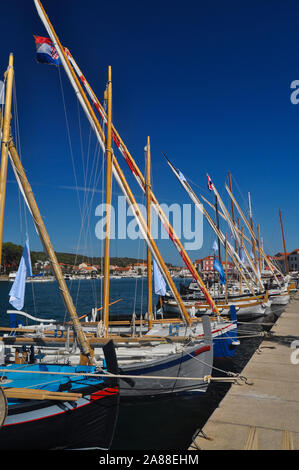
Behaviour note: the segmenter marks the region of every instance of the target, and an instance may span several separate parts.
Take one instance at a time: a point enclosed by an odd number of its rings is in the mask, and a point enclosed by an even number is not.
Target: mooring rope
[[[238,379],[235,377],[213,377],[209,375],[202,377],[189,377],[155,376],[133,375],[122,374],[102,373],[73,372],[64,372],[36,371],[28,370],[30,371],[21,370],[13,369],[15,370],[5,369],[0,369],[0,372],[5,373],[45,374],[53,375],[74,376],[95,377],[116,378],[127,379],[125,378],[140,379],[147,379],[151,380],[155,379],[162,380],[173,380],[196,381],[201,381],[210,383],[212,381],[235,381]]]

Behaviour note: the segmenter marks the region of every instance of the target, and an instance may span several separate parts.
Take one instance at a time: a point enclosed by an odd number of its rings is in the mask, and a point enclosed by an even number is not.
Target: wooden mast
[[[250,192],[248,192],[248,200],[249,208],[250,224],[252,232],[255,234],[253,221],[252,215],[251,200],[250,196]],[[256,237],[254,234],[254,238],[252,238],[252,243],[254,259],[255,267],[257,267],[257,261],[256,248],[255,239],[256,241]]]
[[[281,211],[279,207],[279,213],[281,229],[282,237],[283,241],[284,253],[285,261],[285,265],[286,273],[289,274],[289,268],[287,254],[286,249],[286,245],[285,241],[283,225]]]
[[[106,221],[105,243],[104,266],[104,279],[103,302],[103,319],[105,331],[105,337],[108,337],[109,317],[109,292],[110,272],[109,274],[110,266],[110,240],[111,218],[111,206],[112,184],[112,158],[111,135],[112,113],[112,86],[111,65],[108,68],[107,97],[107,126],[106,149]]]
[[[218,231],[219,231],[219,221],[218,204],[218,199],[216,194],[215,196],[215,203],[216,219],[216,223]],[[220,264],[221,264],[221,252],[220,250],[221,248],[220,244],[220,240],[218,236],[218,252]]]
[[[228,268],[228,260],[227,243],[227,232],[225,235],[225,274],[226,278],[225,295],[225,301],[227,305],[228,303]]]
[[[75,333],[79,343],[82,353],[90,358],[93,356],[93,352],[89,345],[89,344],[81,327],[76,310],[69,292],[56,256],[36,202],[31,188],[20,160],[11,135],[8,147],[9,155],[15,172],[26,198],[26,201],[29,207],[37,230],[44,247],[48,255],[64,301],[66,307],[68,311],[73,324]]]
[[[8,145],[10,134],[11,113],[12,93],[13,79],[14,75],[13,64],[13,54],[11,53],[9,57],[9,61],[8,68],[6,74],[6,84],[5,103],[2,134],[1,156],[0,179],[0,268],[2,263],[2,249],[3,237],[4,215],[5,208],[6,188],[7,173],[8,155]]]
[[[147,139],[146,154],[146,191],[147,213],[147,226],[150,233],[151,231],[151,161],[150,142],[150,138],[148,135]],[[152,295],[152,258],[150,249],[147,246],[147,276],[148,298],[148,326],[151,330],[153,323],[153,318]]]
[[[189,256],[185,250],[181,242],[159,204],[153,192],[151,190],[151,202],[170,238],[181,256],[189,271],[201,289],[214,312],[219,313],[216,305],[205,286],[198,272],[194,266]],[[144,192],[146,187],[146,182],[143,175],[114,126],[112,125],[112,135],[116,144],[137,181]],[[66,47],[64,51],[81,80],[84,84],[88,93],[101,117],[105,122],[106,114],[101,104],[92,90],[89,84],[71,55],[68,49]],[[34,0],[40,4],[41,5],[39,0]]]
[[[241,238],[240,251],[240,255],[241,253],[241,248],[243,248],[243,242],[244,244],[243,237],[244,227],[242,226]],[[242,277],[240,277],[240,294],[242,294]]]
[[[259,254],[258,258],[259,264],[260,275],[262,272],[262,266],[261,259],[262,261],[261,247],[261,243],[260,228],[260,224],[258,224],[258,248]]]
[[[232,199],[231,201],[231,205],[232,219],[235,227],[235,220],[234,205]],[[232,192],[232,189],[231,174],[232,173],[228,172],[229,184],[230,189]],[[234,240],[235,244],[235,250],[237,253],[237,242],[238,241]]]
[[[182,180],[179,176],[177,171],[167,157],[164,155],[171,169],[181,184],[187,192],[194,203],[196,207],[206,218],[211,227],[220,239],[222,244],[225,245],[225,238],[223,234],[217,227],[213,220],[208,213],[201,202],[200,202],[198,198],[189,184],[186,179]],[[251,286],[247,282],[247,280],[233,252],[230,247],[228,243],[228,251],[231,258],[238,270],[240,274],[244,279],[249,288],[254,296],[255,294]],[[215,209],[214,205],[211,206]]]
[[[241,209],[234,196],[230,190],[227,185],[225,185],[226,189],[234,203],[242,219],[250,233],[252,237],[253,242],[249,242],[252,244],[256,242],[256,237],[247,219],[243,213]],[[265,260],[276,280],[279,286],[281,286],[281,282],[278,279],[275,273],[274,268],[272,264],[269,260],[265,253],[263,248],[261,246],[261,250]]]
[[[214,184],[212,185],[214,193],[217,195],[219,203],[226,217],[227,221],[231,227],[233,227],[236,235],[236,229],[234,224],[233,226],[233,222],[216,188]],[[261,288],[263,288],[262,284],[258,276],[258,275],[256,267],[253,262],[244,244],[244,250],[247,258],[254,274],[255,275],[257,284],[260,284]]]
[[[138,223],[140,229],[152,251],[159,267],[164,274],[171,290],[179,306],[183,318],[188,325],[192,323],[189,315],[165,264],[153,239],[150,233],[147,229],[146,223],[139,209],[137,203],[114,154],[113,153],[112,168],[113,174],[116,179],[126,198]],[[95,132],[101,146],[103,146],[106,140],[105,136],[101,127],[89,102],[83,91],[80,83],[69,61],[66,53],[60,42],[54,29],[40,1],[41,0],[34,0],[38,12],[53,42],[68,76],[80,102]],[[214,311],[219,311],[213,301],[214,307]]]

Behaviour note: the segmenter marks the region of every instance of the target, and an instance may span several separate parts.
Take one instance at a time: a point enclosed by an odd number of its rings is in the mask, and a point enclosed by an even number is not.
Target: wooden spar
[[[223,246],[225,242],[224,236],[220,230],[218,230],[216,225],[198,198],[189,184],[186,179],[182,180],[178,175],[177,171],[167,157],[163,154],[167,161],[171,169],[181,184],[188,194],[198,210],[205,216],[207,220],[211,227],[219,238]],[[253,295],[255,295],[255,293],[251,286],[249,285],[241,267],[240,266],[233,252],[228,243],[228,251],[231,258],[240,274],[244,279],[245,282]]]
[[[253,239],[256,244],[257,241],[255,235],[251,228],[251,227],[241,209],[235,198],[230,190],[226,184],[225,187],[230,196],[234,203],[240,215],[243,220]],[[265,260],[266,260],[267,264],[275,278],[279,286],[281,286],[281,284],[276,275],[274,269],[275,269],[270,261],[266,255],[262,247],[261,246],[261,250]]]
[[[242,227],[241,237],[241,241],[240,250],[240,252],[242,247],[243,249],[243,240],[244,232],[243,234],[244,230],[244,227]],[[240,292],[242,295],[242,279],[240,276]]]
[[[147,213],[147,224],[149,232],[151,232],[151,163],[150,142],[150,138],[148,135],[147,139],[146,154],[146,191]],[[150,330],[153,324],[153,318],[152,295],[152,263],[151,252],[148,246],[147,251],[147,275],[148,297],[148,326]]]
[[[260,224],[258,224],[258,248],[259,255],[258,257],[260,275],[262,271],[262,267],[261,258],[262,258],[261,251],[261,245],[260,228]]]
[[[232,199],[231,202],[231,208],[232,218],[234,226],[236,225],[235,222],[234,203],[233,205]],[[232,189],[231,174],[232,173],[228,172],[229,184],[230,189],[232,192]],[[237,243],[236,239],[234,240],[235,244],[235,250],[237,253]]]
[[[248,192],[248,193],[249,213],[251,230],[255,234],[254,226],[253,221],[252,214],[251,201],[250,192]],[[254,258],[255,267],[257,267],[257,262],[256,245],[255,241],[256,239],[256,235],[253,239],[252,237],[252,243]]]
[[[227,305],[228,303],[228,276],[227,278],[228,272],[228,260],[227,243],[227,232],[225,235],[225,275],[226,279],[225,294],[225,301]]]
[[[18,388],[12,388],[4,387],[3,389],[5,394],[7,398],[21,399],[42,400],[70,401],[76,401],[82,397],[82,393],[62,392],[55,392],[43,389]]]
[[[236,226],[235,224],[235,228],[239,235],[243,234],[242,235],[243,239],[247,241],[252,248],[253,243],[252,238],[251,236],[251,239],[246,236],[243,232],[243,227],[241,233],[241,230],[237,224]],[[274,269],[277,269],[275,270],[280,271],[270,263],[269,259],[266,259],[265,256],[263,248],[261,243],[261,253],[264,258],[265,258],[268,265],[275,277]],[[203,196],[201,194],[201,198],[214,210],[215,210],[215,206],[211,203]],[[220,216],[224,219],[226,219],[225,218],[224,214],[220,211],[218,211]],[[231,201],[233,201],[232,197],[231,196]],[[237,218],[239,225],[239,217],[238,220]]]
[[[114,154],[113,155],[112,168],[113,174],[122,190],[131,209],[135,217],[141,231],[155,258],[159,267],[165,276],[171,290],[178,303],[184,321],[189,325],[191,324],[191,319],[183,303],[175,285],[163,260],[155,243],[150,234],[131,190],[126,180]],[[101,146],[105,151],[105,143],[106,139],[102,129],[88,100],[83,90],[75,73],[70,64],[65,51],[60,42],[41,4],[40,0],[34,0],[38,12],[51,38],[72,85],[83,108],[95,132]]]
[[[92,356],[92,352],[84,333],[82,330],[72,298],[69,292],[56,256],[54,251],[36,202],[30,185],[27,178],[11,136],[8,147],[10,157],[14,170],[17,174],[19,182],[26,197],[26,201],[30,208],[36,228],[38,232],[44,247],[48,255],[65,304],[73,324],[75,332],[83,354],[87,356]]]
[[[279,207],[279,213],[281,229],[283,244],[284,249],[285,265],[287,275],[289,273],[288,258],[287,259],[286,245],[285,241],[283,225],[281,211]]]
[[[212,298],[209,294],[202,280],[182,244],[158,202],[153,192],[151,190],[151,203],[158,216],[162,222],[164,227],[170,238],[183,260],[187,268],[201,289],[214,312],[217,313],[217,308]],[[142,190],[145,192],[146,188],[146,182],[143,175],[114,126],[112,125],[112,137],[114,141],[129,167]],[[104,122],[107,122],[107,117],[104,109],[94,93],[86,79],[67,48],[63,48],[67,56],[77,74],[80,78],[86,89],[97,110],[101,116]],[[35,2],[39,2],[39,0],[35,0]]]
[[[201,198],[215,211],[215,206],[203,196],[201,194]],[[241,229],[235,223],[234,227],[238,233],[238,235],[241,235]],[[245,240],[252,246],[252,240],[250,239],[245,235],[243,235]],[[220,211],[218,211],[219,215],[225,220],[226,220],[226,218],[224,214]],[[235,239],[235,244],[237,244],[236,240]],[[235,250],[236,252],[238,251],[236,250]]]
[[[6,74],[6,84],[5,103],[2,134],[1,153],[0,181],[0,267],[2,263],[2,249],[3,237],[4,215],[5,210],[6,188],[7,175],[8,157],[8,145],[10,134],[11,111],[12,95],[12,90],[14,73],[13,64],[13,55],[12,52],[9,56],[9,60],[8,67]]]
[[[108,337],[109,315],[109,297],[110,267],[110,245],[111,213],[112,182],[112,159],[111,134],[112,112],[112,86],[111,65],[108,68],[107,97],[107,127],[106,150],[106,221],[105,244],[104,269],[104,278],[103,301],[103,319],[105,331],[105,337]]]
[[[235,230],[235,225],[234,227],[233,222],[224,204],[214,184],[212,184],[212,186],[214,193],[217,197],[223,211],[225,215],[227,223]],[[256,279],[257,284],[260,284],[260,288],[264,289],[263,285],[259,277],[257,272],[256,267],[252,261],[250,255],[247,250],[244,243],[244,249],[245,253]]]
[[[216,223],[218,231],[219,231],[219,221],[218,204],[218,199],[216,194],[215,196],[215,203],[216,219]],[[218,245],[218,250],[219,260],[221,264],[221,259],[220,242],[219,237],[217,237]]]
[[[191,325],[191,319],[173,281],[171,277],[168,269],[162,257],[161,256],[156,244],[152,237],[150,232],[148,229],[146,222],[143,217],[131,190],[119,166],[118,162],[114,156],[113,161],[113,168],[115,168],[115,177],[120,187],[125,195],[131,209],[133,213],[136,218],[140,230],[150,249],[152,254],[157,262],[158,266],[163,273],[170,288],[177,302],[181,312],[183,320],[189,325]]]

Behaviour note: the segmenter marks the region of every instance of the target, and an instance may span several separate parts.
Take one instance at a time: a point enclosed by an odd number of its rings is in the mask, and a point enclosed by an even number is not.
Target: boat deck
[[[299,345],[299,293],[297,292],[271,330],[272,337],[262,342],[259,348],[253,355],[241,374],[246,377],[252,385],[241,385],[233,384],[230,389],[209,419],[203,429],[204,437],[200,432],[188,450],[195,450],[199,448],[203,450],[262,450],[299,449],[299,351],[291,348],[292,342],[297,340]],[[293,352],[293,363],[290,357]]]

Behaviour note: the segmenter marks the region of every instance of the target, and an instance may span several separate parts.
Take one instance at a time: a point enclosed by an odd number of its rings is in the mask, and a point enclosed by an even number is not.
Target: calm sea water
[[[201,396],[195,395],[133,400],[121,398],[118,423],[113,444],[112,450],[187,450],[192,440],[192,437],[197,430],[202,428],[221,400],[230,388],[230,384],[218,383],[211,383],[206,393]],[[251,336],[246,338],[241,338],[241,343],[232,359],[215,361],[214,366],[224,371],[241,372],[248,361],[261,342],[263,338],[255,335],[264,330],[269,330],[284,309],[277,306],[268,315],[257,320],[238,325],[239,336]],[[68,318],[56,281],[49,283],[27,283],[24,311],[42,318],[52,318],[62,321]],[[123,299],[109,309],[112,316],[118,317],[131,314],[135,311],[137,315],[146,313],[146,303],[147,287],[145,278],[137,279],[111,279],[110,296],[111,301]],[[101,306],[101,280],[67,281],[79,315],[89,313],[92,308]],[[12,284],[8,282],[0,282],[1,325],[9,325],[7,310],[12,308],[8,301],[8,295]],[[223,376],[225,374],[215,369],[213,375]],[[175,280],[177,286],[183,280]],[[159,300],[155,297],[154,301]]]

